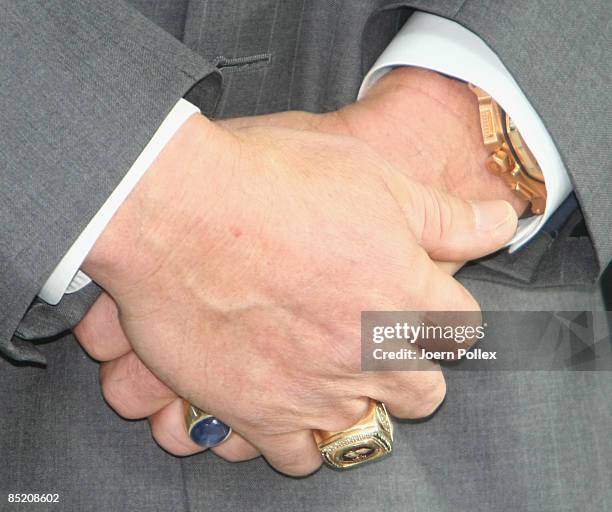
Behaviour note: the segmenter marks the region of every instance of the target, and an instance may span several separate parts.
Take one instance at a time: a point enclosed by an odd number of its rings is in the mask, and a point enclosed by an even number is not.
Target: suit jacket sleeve
[[[201,58],[129,6],[117,0],[34,0],[19,2],[0,0],[0,170],[0,259],[0,352],[20,360],[43,361],[33,346],[13,336],[19,323],[32,304],[43,283],[82,230],[114,189],[178,99],[186,94],[205,112],[213,110],[220,86],[220,79],[212,64]]]
[[[577,236],[573,228],[581,218],[579,211],[553,240],[543,237],[524,252],[495,259],[485,264],[531,285],[579,285],[595,282],[612,259],[612,249],[610,200],[612,196],[609,117],[610,95],[609,21],[612,16],[610,2],[603,0],[576,1],[568,0],[521,0],[510,2],[483,0],[466,0],[456,12],[454,19],[476,33],[493,49],[513,75],[540,116],[554,140],[570,174],[589,236]]]

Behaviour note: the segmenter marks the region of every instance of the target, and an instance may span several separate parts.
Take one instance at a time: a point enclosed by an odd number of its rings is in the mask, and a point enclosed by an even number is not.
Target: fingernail
[[[501,200],[489,200],[485,201],[470,202],[474,211],[476,226],[477,230],[487,232],[496,231],[506,229],[510,225],[515,225],[517,216],[515,210],[508,202]]]

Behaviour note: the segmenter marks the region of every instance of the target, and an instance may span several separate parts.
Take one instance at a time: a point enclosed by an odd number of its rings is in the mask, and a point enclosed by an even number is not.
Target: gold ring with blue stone
[[[231,427],[227,425],[214,416],[202,410],[186,401],[184,401],[184,416],[187,432],[192,441],[205,448],[211,448],[219,445],[228,439],[232,432]]]

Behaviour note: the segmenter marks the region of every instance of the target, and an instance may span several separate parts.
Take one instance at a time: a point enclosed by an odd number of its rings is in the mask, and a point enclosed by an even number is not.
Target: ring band
[[[187,432],[192,441],[205,448],[211,448],[219,445],[228,439],[232,432],[232,428],[213,416],[184,400],[184,416]]]
[[[350,428],[340,432],[331,432],[318,430],[314,432],[315,439],[324,461],[331,467],[337,469],[347,469],[361,464],[379,459],[391,453],[393,449],[393,425],[384,403],[370,400],[369,408],[365,416],[357,423]]]

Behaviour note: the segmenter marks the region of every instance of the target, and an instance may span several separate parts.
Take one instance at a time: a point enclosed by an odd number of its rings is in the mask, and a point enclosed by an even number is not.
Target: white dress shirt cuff
[[[566,168],[552,139],[538,115],[510,73],[494,52],[477,35],[455,22],[438,16],[417,11],[408,20],[365,77],[358,96],[364,96],[375,82],[394,68],[401,66],[414,66],[431,69],[473,84],[488,92],[510,116],[542,169],[547,187],[547,204],[543,214],[520,220],[516,235],[508,245],[511,252],[519,248],[534,236],[569,194],[572,188]]]
[[[92,280],[79,269],[93,246],[125,199],[176,132],[189,117],[201,111],[189,102],[183,99],[179,99],[127,173],[100,209],[92,219],[59,263],[43,286],[38,295],[44,301],[52,305],[58,304],[65,293],[72,293],[87,285]]]

